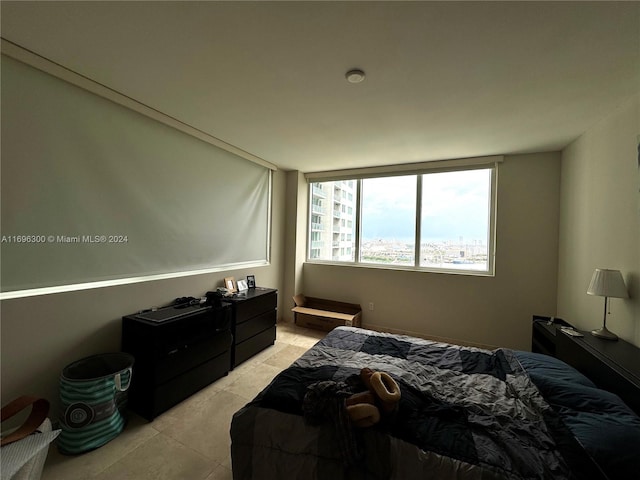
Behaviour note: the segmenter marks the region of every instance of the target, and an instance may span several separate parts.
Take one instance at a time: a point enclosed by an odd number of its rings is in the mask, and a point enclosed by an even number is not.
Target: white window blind
[[[194,271],[237,265],[266,264],[269,258],[269,239],[271,170],[3,55],[2,60],[2,153],[1,285],[3,293],[48,287]]]

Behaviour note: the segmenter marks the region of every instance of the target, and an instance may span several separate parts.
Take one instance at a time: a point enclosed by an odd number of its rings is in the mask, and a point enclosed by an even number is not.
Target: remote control
[[[561,328],[561,330],[562,332],[567,334],[568,335],[576,337],[583,337],[583,334],[575,330],[568,328]]]

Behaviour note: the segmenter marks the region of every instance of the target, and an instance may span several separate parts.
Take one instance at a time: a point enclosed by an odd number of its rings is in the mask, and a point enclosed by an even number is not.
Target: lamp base
[[[602,328],[591,331],[591,334],[599,338],[605,339],[607,340],[616,341],[618,340],[618,336],[607,329],[605,325]]]

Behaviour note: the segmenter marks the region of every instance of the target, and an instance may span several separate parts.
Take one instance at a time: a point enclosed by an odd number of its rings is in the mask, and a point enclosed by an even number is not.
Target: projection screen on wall
[[[214,267],[267,263],[269,246],[270,170],[27,65],[2,55],[2,133],[1,278],[2,292],[210,269]]]

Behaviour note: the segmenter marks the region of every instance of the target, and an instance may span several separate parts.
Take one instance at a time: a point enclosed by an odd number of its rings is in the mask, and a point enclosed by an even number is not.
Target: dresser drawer
[[[274,344],[276,335],[276,328],[274,324],[272,327],[257,334],[244,341],[237,344],[235,352],[235,364],[237,365],[243,362],[262,350]]]
[[[275,325],[276,323],[276,310],[272,310],[252,318],[236,326],[236,344],[241,342]]]
[[[232,342],[232,335],[228,330],[215,335],[204,338],[199,341],[186,344],[174,344],[174,348],[166,352],[165,356],[159,359],[155,362],[153,376],[155,383],[162,383],[218,355],[223,352],[230,350]]]
[[[275,310],[277,306],[277,294],[275,292],[256,297],[244,302],[235,304],[235,320],[236,326],[258,315],[271,310]]]
[[[146,408],[147,408],[146,417],[151,419],[179,403],[184,399],[200,390],[223,376],[227,375],[228,367],[229,363],[230,351],[227,350],[222,354],[201,364],[185,373],[174,378],[167,382],[157,386],[153,391]]]

